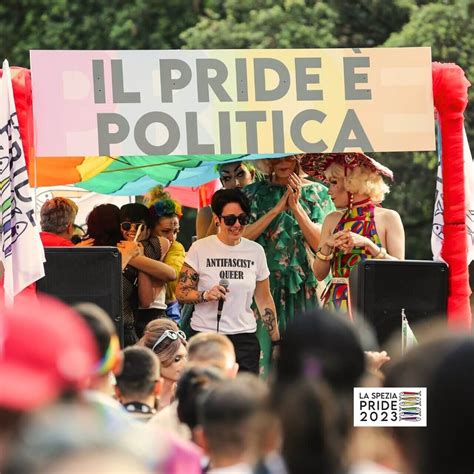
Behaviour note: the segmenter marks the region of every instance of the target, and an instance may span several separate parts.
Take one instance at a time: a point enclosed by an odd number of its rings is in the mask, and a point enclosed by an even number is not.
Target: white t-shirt
[[[262,281],[269,277],[269,271],[263,247],[256,242],[243,238],[238,245],[233,246],[227,245],[220,241],[217,236],[213,235],[194,242],[186,255],[185,262],[199,274],[198,291],[208,290],[219,283],[222,278],[229,281],[228,292],[223,307],[219,331],[226,334],[252,333],[256,331],[256,320],[251,306],[257,281]],[[196,304],[191,321],[192,330],[204,332],[216,331],[218,301],[213,301]]]
[[[167,306],[165,302],[166,296],[166,284],[164,284],[160,291],[153,302],[150,305],[147,309],[162,309],[166,310]]]

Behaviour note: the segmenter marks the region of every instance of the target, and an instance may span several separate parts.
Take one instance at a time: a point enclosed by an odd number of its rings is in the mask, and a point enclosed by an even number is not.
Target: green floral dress
[[[316,292],[317,280],[310,266],[303,234],[292,211],[288,210],[278,215],[256,241],[264,247],[270,272],[270,287],[275,303],[281,332],[285,330],[287,323],[295,319],[295,314],[304,312],[318,306],[318,302]],[[285,186],[270,183],[266,181],[260,181],[247,186],[244,190],[251,202],[251,222],[255,222],[274,207],[286,191]],[[334,210],[334,206],[328,194],[326,187],[318,183],[310,183],[302,186],[300,201],[303,208],[313,222],[322,224],[326,215]],[[257,333],[262,351],[261,374],[267,377],[271,354],[271,346],[269,336],[259,319]]]

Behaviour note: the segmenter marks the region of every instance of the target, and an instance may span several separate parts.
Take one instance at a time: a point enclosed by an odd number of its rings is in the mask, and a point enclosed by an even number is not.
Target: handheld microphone
[[[217,331],[215,332],[219,332],[219,326],[223,308],[224,300],[225,299],[221,298],[218,303],[217,314]],[[229,285],[229,281],[228,280],[223,278],[219,282],[219,286],[225,287],[226,291]]]

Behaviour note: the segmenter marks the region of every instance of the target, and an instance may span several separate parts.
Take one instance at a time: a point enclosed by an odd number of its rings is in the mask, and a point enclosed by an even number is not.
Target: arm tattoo
[[[268,308],[265,308],[263,314],[261,315],[262,321],[270,335],[274,332],[275,328],[275,323],[276,321],[275,314],[272,309]]]
[[[198,293],[198,297],[193,300],[188,302],[192,303],[200,303],[204,301],[203,296],[203,292],[198,292],[198,288],[199,274],[191,267],[185,263],[184,264],[179,276],[179,283],[181,290],[182,294],[187,298],[190,293],[194,292]]]
[[[205,291],[201,291],[200,293],[199,291],[199,296],[197,300],[194,302],[197,304],[201,303],[206,302],[204,299],[204,295]]]

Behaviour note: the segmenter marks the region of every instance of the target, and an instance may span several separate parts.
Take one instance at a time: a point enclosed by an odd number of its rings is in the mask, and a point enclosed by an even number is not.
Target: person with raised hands
[[[244,232],[244,237],[258,242],[265,250],[270,272],[270,287],[279,318],[279,330],[283,331],[289,322],[293,321],[298,313],[312,309],[319,306],[319,292],[318,283],[311,269],[310,261],[319,244],[322,223],[326,214],[335,210],[324,185],[308,180],[301,168],[302,155],[293,155],[280,158],[256,160],[256,166],[266,176],[264,180],[256,181],[243,189],[251,202],[250,221]],[[259,322],[257,332],[263,355],[261,362],[262,371],[267,377],[270,365],[270,342],[262,323]]]
[[[124,296],[126,288],[129,293],[132,284],[132,294],[138,295],[138,300],[131,300],[133,317],[126,321],[126,329],[129,336],[126,345],[134,344],[140,338],[147,323],[158,316],[157,314],[145,315],[138,311],[139,307],[148,308],[156,298],[161,288],[161,282],[173,281],[176,277],[176,272],[173,268],[162,261],[171,244],[167,239],[150,235],[151,221],[149,211],[143,204],[131,203],[120,207],[120,228],[124,240],[118,244],[119,250],[125,246],[138,244],[139,255],[130,260],[124,272]],[[130,326],[130,319],[133,320]]]
[[[94,246],[116,246],[121,253],[122,269],[122,316],[124,323],[124,338],[125,346],[132,345],[138,340],[136,329],[140,332],[144,327],[146,323],[140,326],[140,321],[136,322],[136,315],[139,306],[148,307],[155,297],[155,289],[153,285],[153,278],[165,280],[176,278],[176,273],[172,268],[160,261],[162,253],[168,250],[169,243],[166,239],[148,238],[150,222],[148,209],[143,204],[134,203],[125,205],[120,209],[112,204],[103,204],[94,208],[87,217],[87,226],[88,236],[94,239]]]

